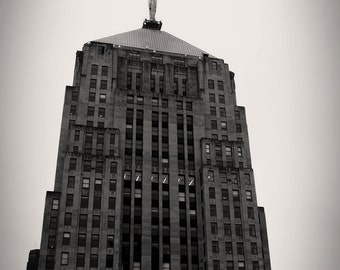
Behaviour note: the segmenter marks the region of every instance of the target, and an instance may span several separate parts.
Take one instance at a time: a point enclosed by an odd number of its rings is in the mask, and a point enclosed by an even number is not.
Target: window
[[[94,63],[91,67],[91,75],[97,75],[98,71],[98,65],[94,65]]]
[[[223,92],[224,88],[223,81],[218,81],[217,85],[218,83],[218,90],[222,90]]]
[[[225,146],[225,150],[226,156],[230,156],[228,157],[232,156],[232,148],[229,146]]]
[[[46,258],[46,269],[53,269],[54,267],[54,256],[52,255],[47,255]]]
[[[95,196],[93,200],[93,209],[101,209],[101,197],[97,196]]]
[[[91,106],[88,107],[87,116],[94,116],[94,107],[89,107]]]
[[[76,91],[72,91],[71,101],[77,101],[78,99],[78,92]]]
[[[136,73],[136,90],[140,90],[141,86],[141,73]]]
[[[212,116],[216,116],[216,107],[210,107],[210,115]]]
[[[216,217],[217,215],[216,209],[216,205],[210,205],[210,216],[212,217]]]
[[[69,253],[63,252],[62,251],[61,258],[61,265],[68,265]]]
[[[250,219],[254,219],[254,209],[252,207],[248,207],[247,210],[248,214],[248,218]]]
[[[90,267],[97,268],[98,266],[98,255],[96,254],[90,254]]]
[[[95,247],[98,248],[99,246],[99,235],[97,234],[92,234],[91,237],[91,247]]]
[[[62,245],[69,245],[70,243],[70,238],[71,234],[68,232],[64,232],[63,234]]]
[[[87,196],[81,196],[80,205],[81,208],[88,208],[89,197]]]
[[[192,111],[192,102],[186,102],[186,110],[188,111]]]
[[[240,224],[235,224],[236,236],[239,237],[243,237],[243,232],[242,225]]]
[[[87,189],[89,188],[90,184],[90,179],[88,178],[83,178],[82,183],[82,188]]]
[[[228,201],[228,189],[221,189],[222,201]]]
[[[115,198],[113,197],[109,197],[109,209],[115,209]]]
[[[243,156],[242,151],[242,147],[237,147],[237,155],[238,157],[242,157]]]
[[[76,263],[76,267],[84,267],[85,265],[85,254],[79,253],[77,253]]]
[[[208,181],[213,182],[214,182],[214,171],[208,171]]]
[[[77,160],[76,158],[70,158],[69,167],[69,171],[71,171],[76,170]]]
[[[183,110],[183,102],[181,101],[177,101],[177,110]]]
[[[215,188],[213,187],[209,187],[209,198],[211,199],[215,199]]]
[[[240,118],[240,111],[235,110],[235,119],[239,120]]]
[[[77,106],[73,105],[71,105],[70,110],[70,115],[76,115]]]
[[[107,89],[107,80],[101,80],[100,87],[100,89],[105,90]]]
[[[90,89],[96,89],[97,81],[96,79],[90,79]]]
[[[249,233],[251,237],[256,237],[256,232],[255,225],[249,225]]]
[[[99,103],[105,103],[106,101],[106,94],[100,94]]]
[[[234,208],[234,217],[237,218],[241,218],[241,211],[240,207],[236,206]]]
[[[233,190],[232,192],[233,196],[233,200],[238,202],[239,200],[240,202],[239,191],[237,190]]]
[[[73,206],[73,194],[67,194],[66,197],[66,206]]]
[[[114,244],[114,235],[108,235],[107,238],[107,248],[113,248]]]
[[[221,117],[225,117],[226,116],[226,112],[225,108],[220,108],[220,115]]]
[[[98,117],[102,118],[105,117],[105,108],[99,108],[98,115]]]
[[[110,179],[109,188],[110,191],[116,191],[116,180],[114,179]]]
[[[210,93],[209,96],[209,102],[211,102],[215,103],[215,94]]]
[[[87,215],[85,214],[80,214],[79,219],[79,227],[82,228],[86,228],[87,226]]]
[[[236,124],[236,131],[237,133],[241,133],[242,131],[242,129],[241,124]]]
[[[106,255],[106,267],[108,268],[112,268],[113,266],[113,255]]]
[[[217,241],[212,241],[212,252],[215,253],[219,253],[219,242]]]
[[[211,69],[213,70],[217,70],[217,62],[215,61],[211,61]]]
[[[233,261],[227,261],[226,266],[227,264],[227,266],[226,270],[234,270],[234,266]]]
[[[144,103],[144,98],[141,96],[137,96],[137,104],[139,105],[143,105]]]
[[[52,210],[58,210],[59,208],[59,199],[52,199]]]
[[[97,51],[98,55],[104,55],[105,51],[105,46],[98,46]]]
[[[253,242],[251,244],[251,254],[253,255],[257,255],[258,253],[257,247],[257,243]]]
[[[85,247],[86,245],[86,234],[82,233],[80,234],[78,234],[78,247]]]
[[[211,120],[211,129],[217,130],[215,129],[217,129],[217,121],[215,120]]]
[[[210,144],[206,144],[205,147],[207,155],[208,154],[210,154]]]
[[[227,130],[227,122],[223,121],[221,121],[221,130]]]
[[[101,75],[104,76],[108,76],[108,66],[102,66]]]
[[[240,255],[244,255],[244,246],[242,242],[237,242],[237,254]]]
[[[249,174],[245,174],[244,176],[245,182],[245,184],[250,185],[251,184],[250,175]]]
[[[224,234],[227,236],[231,236],[231,225],[229,224],[224,224]]]
[[[219,103],[221,104],[225,104],[225,99],[224,95],[219,95]]]
[[[225,242],[225,250],[226,254],[233,254],[232,243],[233,242]]]
[[[91,92],[89,94],[89,99],[88,97],[89,102],[95,102],[96,94],[97,93]]]
[[[70,213],[66,212],[65,214],[64,221],[64,225],[66,226],[70,226],[72,223],[72,213]]]
[[[162,99],[162,108],[168,108],[168,100],[166,99]]]
[[[224,173],[220,172],[220,182],[222,183],[226,183],[227,181],[226,173]]]
[[[208,88],[210,89],[214,89],[214,80],[209,79],[208,82]]]
[[[54,235],[50,235],[48,238],[48,248],[50,249],[54,249],[55,247],[56,237]]]
[[[218,233],[218,227],[216,222],[212,222],[211,225],[211,234],[217,235]]]
[[[101,222],[100,218],[100,215],[93,215],[92,218],[92,228],[100,228],[100,220]]]
[[[220,270],[220,264],[219,260],[213,260],[213,270]]]
[[[249,190],[247,190],[246,193],[246,197],[247,201],[252,201],[252,192]]]
[[[257,261],[254,261],[252,262],[253,270],[259,270],[259,263]]]
[[[108,216],[108,229],[110,229],[114,228],[115,218],[114,216]]]
[[[238,269],[241,270],[245,270],[245,262],[243,261],[239,261],[238,264]]]
[[[229,206],[225,205],[223,205],[223,217],[226,218],[230,218],[230,211]]]

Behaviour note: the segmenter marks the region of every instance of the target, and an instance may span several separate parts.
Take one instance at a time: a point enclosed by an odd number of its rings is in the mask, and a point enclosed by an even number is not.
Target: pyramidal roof
[[[196,56],[198,57],[208,53],[178,38],[164,31],[157,30],[145,28],[135,30],[115,35],[95,40],[95,42],[99,42],[112,44],[120,46],[143,49],[154,50],[158,52],[167,52],[192,56]]]

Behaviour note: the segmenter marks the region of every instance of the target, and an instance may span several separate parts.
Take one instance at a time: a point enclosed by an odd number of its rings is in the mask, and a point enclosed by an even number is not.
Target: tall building
[[[115,35],[86,43],[76,56],[73,86],[66,87],[54,191],[47,192],[38,269],[64,269],[165,270],[169,269],[194,270],[250,270],[271,270],[264,212],[257,204],[253,172],[250,155],[245,109],[236,103],[234,75],[224,61],[160,29],[162,25],[151,16],[150,20],[145,20],[141,29]]]

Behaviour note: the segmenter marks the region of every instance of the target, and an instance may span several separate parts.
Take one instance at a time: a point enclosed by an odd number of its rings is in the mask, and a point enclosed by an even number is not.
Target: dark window
[[[101,93],[99,97],[99,103],[105,103],[106,101],[106,94]]]
[[[141,96],[137,96],[137,104],[139,105],[143,105],[144,103],[144,98]]]
[[[70,226],[72,223],[72,213],[70,213],[66,212],[65,214],[64,221],[64,225],[66,226]]]
[[[242,242],[237,242],[237,254],[240,255],[244,255],[244,246]]]
[[[71,234],[68,232],[64,232],[63,234],[62,245],[69,245],[70,243],[70,238]]]
[[[215,120],[211,120],[211,129],[217,129],[217,121]]]
[[[90,89],[95,89],[97,84],[97,80],[95,79],[91,79],[90,82]]]
[[[76,263],[76,267],[84,267],[85,265],[85,254],[79,253],[77,253]]]
[[[96,165],[95,172],[98,173],[103,173],[104,165],[103,161],[96,161]]]
[[[209,187],[209,198],[211,199],[215,199],[215,188],[213,187]]]
[[[151,75],[150,82],[150,89],[152,92],[156,92],[155,91],[156,76],[155,75]]]
[[[224,88],[223,81],[218,81],[218,90],[224,90]]]
[[[211,225],[211,234],[215,234],[214,235],[218,234],[218,227],[216,222],[212,222]]]
[[[112,268],[113,266],[113,255],[106,255],[106,267],[108,268]]]
[[[94,63],[91,67],[91,75],[97,75],[98,71],[98,65],[94,65]]]
[[[108,229],[110,229],[114,228],[115,218],[114,216],[108,216]]]
[[[105,108],[99,108],[98,113],[98,117],[102,118],[105,117]]]
[[[233,201],[237,202],[240,201],[239,192],[238,190],[234,190],[232,191],[233,197]]]
[[[101,197],[99,197],[95,196],[93,202],[93,209],[101,209]]]
[[[81,208],[88,208],[88,204],[89,200],[88,196],[81,196],[81,200],[80,205]]]
[[[220,264],[219,260],[213,260],[213,270],[220,270]]]
[[[85,247],[86,245],[86,234],[82,233],[80,234],[78,234],[78,246],[81,247]]]
[[[227,236],[231,236],[231,225],[229,224],[224,224],[224,234]]]
[[[96,254],[90,254],[90,267],[97,268],[98,266],[98,255]]]
[[[192,111],[192,102],[186,102],[186,110],[188,111]]]
[[[216,107],[210,107],[210,115],[212,116],[216,116]]]
[[[85,214],[80,214],[79,219],[79,227],[82,228],[86,228],[87,226],[87,215]]]
[[[52,255],[47,255],[46,258],[46,269],[53,269],[54,267],[54,256]]]
[[[215,61],[211,61],[211,69],[213,70],[217,70],[217,62]]]
[[[210,89],[214,89],[214,80],[209,79],[208,82],[208,88]]]
[[[141,88],[141,73],[136,73],[136,90],[140,90]]]
[[[210,93],[209,96],[209,101],[215,103],[215,94]]]
[[[168,100],[166,99],[162,99],[162,108],[168,108]]]
[[[234,208],[234,217],[237,218],[241,218],[241,211],[240,207],[236,206]]]
[[[100,89],[105,90],[107,89],[107,80],[101,80],[100,87]]]
[[[115,198],[113,197],[109,197],[109,209],[115,209]]]
[[[114,244],[114,235],[108,235],[107,238],[107,248],[113,248]]]
[[[87,116],[94,116],[94,107],[88,107]]]
[[[78,99],[78,92],[76,91],[72,91],[72,94],[71,101],[77,101]]]
[[[242,129],[241,124],[236,124],[236,132],[241,133],[242,131]]]
[[[241,237],[243,237],[243,232],[242,225],[240,224],[235,224],[236,236]]]
[[[91,237],[91,247],[97,247],[98,249],[99,245],[99,235],[97,234],[92,234]]]
[[[102,66],[101,75],[104,76],[108,76],[108,66]]]
[[[48,239],[48,248],[50,249],[54,249],[55,247],[56,237],[52,235],[50,235]]]
[[[127,74],[127,89],[131,89],[132,87],[132,74],[133,73],[129,72]]]
[[[116,191],[116,180],[114,179],[110,179],[109,190],[112,191]]]
[[[101,222],[100,218],[101,219],[100,215],[93,215],[92,218],[92,228],[100,228],[100,220]]]
[[[253,255],[257,255],[258,254],[257,243],[253,242],[251,244],[251,254]]]
[[[212,241],[212,252],[215,253],[219,253],[219,242],[217,241]]]
[[[223,208],[223,217],[226,218],[230,218],[230,211],[229,206],[224,205]]]
[[[72,171],[72,170],[76,170],[77,160],[76,158],[70,158],[69,166],[69,170]]]
[[[249,185],[251,184],[250,175],[249,174],[245,174],[244,177],[245,183]]]
[[[221,190],[222,196],[222,200],[227,201],[228,199],[228,189],[223,189]]]
[[[88,97],[89,102],[95,102],[96,94],[97,93],[91,92],[89,94],[89,99]]]
[[[70,110],[70,115],[76,115],[77,106],[73,105],[71,105]]]
[[[226,270],[234,270],[234,266],[233,261],[227,261],[227,266]]]
[[[115,162],[111,162],[110,171],[111,174],[116,174],[117,172],[117,163]]]
[[[216,217],[217,214],[216,209],[216,205],[210,205],[210,216],[215,217]]]
[[[249,225],[249,232],[250,236],[255,237],[256,237],[256,232],[255,225]]]
[[[98,46],[97,50],[98,48],[98,55],[104,55],[105,51],[105,46]]]
[[[225,103],[225,99],[224,95],[219,95],[219,102],[220,104],[224,104]]]
[[[235,119],[239,120],[240,118],[240,111],[235,110]]]
[[[66,197],[66,206],[73,206],[73,194],[67,194]]]
[[[226,116],[226,112],[225,108],[220,108],[220,115],[221,117],[225,117]]]
[[[226,254],[233,254],[232,243],[233,242],[225,242],[225,250]]]
[[[257,261],[253,261],[252,264],[253,268],[251,269],[255,270],[259,270],[259,263]]]

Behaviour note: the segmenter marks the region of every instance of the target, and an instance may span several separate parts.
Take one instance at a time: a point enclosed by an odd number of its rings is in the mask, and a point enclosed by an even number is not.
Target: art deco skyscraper
[[[77,51],[73,85],[66,88],[54,191],[47,192],[38,269],[132,269],[155,270],[164,269],[249,270],[270,269],[270,263],[264,211],[257,204],[253,173],[250,156],[248,135],[244,108],[236,104],[234,75],[223,61],[161,30],[161,23],[155,20],[146,20],[140,29],[85,43],[82,51]]]

